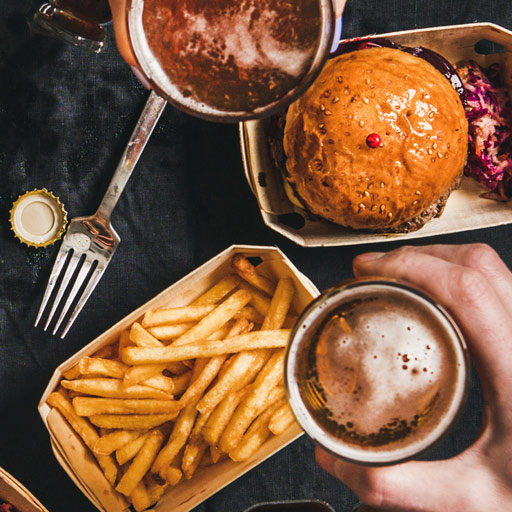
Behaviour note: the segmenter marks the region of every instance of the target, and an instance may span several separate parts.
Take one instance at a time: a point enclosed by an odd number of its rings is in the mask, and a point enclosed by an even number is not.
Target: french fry
[[[272,405],[265,411],[258,416],[250,426],[240,442],[236,448],[229,452],[229,457],[235,461],[242,461],[247,460],[254,455],[254,454],[267,439],[271,434],[268,425],[271,417],[279,407],[285,403],[284,398]]]
[[[162,373],[166,369],[167,365],[165,363],[161,364],[142,365],[134,367],[127,367],[122,377],[125,386],[132,386],[152,377]]]
[[[239,318],[244,318],[250,322],[258,324],[262,324],[265,315],[260,314],[254,307],[250,305],[246,305],[236,314],[234,318],[238,319]]]
[[[144,433],[140,431],[124,430],[117,430],[101,436],[94,445],[93,452],[98,454],[109,455],[139,437]]]
[[[63,378],[69,380],[73,380],[79,378],[81,375],[79,364],[77,363],[67,371],[63,372]]]
[[[211,462],[214,463],[218,462],[223,456],[224,455],[222,451],[216,446],[214,445],[210,445],[210,454]]]
[[[219,329],[215,331],[211,334],[206,337],[205,340],[209,341],[216,340],[221,340],[227,337],[228,334],[233,324],[231,320],[224,325]],[[171,342],[169,345],[175,346],[175,342]]]
[[[75,397],[73,400],[73,406],[76,413],[80,416],[91,416],[99,414],[170,414],[178,411],[182,408],[178,401],[170,400],[140,399],[119,399],[91,397]]]
[[[109,359],[113,358],[117,350],[116,351],[117,346],[114,342],[104,346],[100,348],[95,352],[93,356],[95,357]]]
[[[161,341],[167,341],[177,337],[186,332],[196,324],[193,321],[188,323],[175,324],[167,325],[161,325],[149,327],[147,328],[148,332],[156,338]]]
[[[197,438],[202,437],[202,429],[206,424],[213,410],[211,410],[203,414],[199,414],[196,419],[194,426],[190,435],[190,440],[197,440]]]
[[[168,483],[172,486],[176,485],[181,479],[183,475],[183,473],[181,469],[177,467],[171,466],[167,467],[166,475],[165,479],[167,484]]]
[[[157,502],[160,499],[168,485],[166,481],[164,484],[159,484],[152,479],[148,476],[145,477],[147,490],[150,496],[150,503],[153,504]]]
[[[87,447],[92,451],[96,458],[108,482],[114,486],[117,476],[117,467],[113,459],[110,455],[94,454],[93,450],[95,445],[99,438],[97,432],[87,419],[81,417],[76,414],[71,403],[65,396],[64,392],[53,392],[48,396],[47,403],[58,410],[82,439]]]
[[[197,408],[202,413],[212,409],[232,390],[239,389],[252,380],[256,374],[267,360],[267,352],[265,348],[261,350],[256,350],[240,352],[234,356],[232,361],[229,366],[213,387],[208,390],[198,403]]]
[[[181,467],[183,456],[185,449],[185,444],[179,451],[171,463],[166,473],[166,479],[168,484],[175,485],[182,479],[183,473]],[[160,478],[158,475],[152,475],[153,479]]]
[[[205,358],[198,358],[194,360],[193,364],[192,375],[191,379],[189,383],[189,386],[193,384],[201,374],[207,365],[209,361],[209,359]]]
[[[285,395],[284,383],[281,381],[278,385],[273,388],[268,395],[266,400],[264,401],[259,409],[257,409],[257,415],[259,414],[275,403],[283,399]]]
[[[65,391],[61,389],[59,392],[52,392],[47,399],[48,404],[57,409],[80,436],[86,445],[91,449],[99,438],[97,431],[83,418],[78,417],[75,412],[70,401],[66,396]]]
[[[212,287],[194,301],[193,301],[191,305],[209,305],[214,304],[220,301],[240,283],[240,278],[234,274],[229,274],[224,277]]]
[[[229,338],[245,333],[250,332],[255,325],[246,319],[247,318],[242,317],[237,319],[228,332],[226,337]]]
[[[172,342],[171,346],[178,346],[187,344],[204,339],[219,329],[249,302],[250,298],[250,293],[245,290],[238,290],[198,322],[196,325]]]
[[[272,297],[275,287],[274,283],[269,279],[259,273],[249,260],[242,255],[238,254],[232,258],[232,266],[240,277],[255,287],[263,291]]]
[[[246,282],[242,282],[239,287],[248,291],[252,294],[251,295],[250,305],[252,305],[259,315],[263,317],[266,316],[271,301],[270,296]]]
[[[189,479],[192,477],[198,466],[203,455],[207,449],[208,445],[202,438],[198,438],[197,440],[191,441],[186,445],[182,461],[182,470],[186,478]]]
[[[170,414],[148,414],[144,415],[138,414],[99,414],[90,416],[89,421],[93,424],[99,427],[132,430],[142,430],[154,428],[176,418],[178,412]]]
[[[262,330],[272,330],[281,328],[286,318],[294,293],[294,286],[292,280],[289,278],[281,278],[278,282],[268,310],[261,327]]]
[[[122,352],[122,360],[127,364],[146,364],[164,362],[180,361],[197,358],[211,357],[224,354],[238,352],[244,350],[251,350],[263,348],[278,348],[286,346],[290,333],[290,329],[281,329],[273,331],[259,331],[251,332],[232,337],[223,341],[214,341],[200,342],[176,347],[170,346],[159,348],[131,347],[126,347]]]
[[[142,322],[142,327],[151,327],[160,325],[175,324],[179,324],[198,321],[214,309],[213,303],[208,305],[193,305],[181,307],[170,308],[147,312],[144,316]]]
[[[236,391],[225,396],[223,400],[217,405],[210,415],[206,423],[202,429],[201,433],[204,439],[212,446],[217,446],[220,438],[226,426],[229,422],[234,412],[242,399],[249,391],[249,387]]]
[[[119,361],[97,357],[89,357],[85,356],[80,360],[78,364],[80,375],[92,375],[122,379],[128,367]]]
[[[212,334],[206,339],[209,341],[213,341],[232,337],[243,333],[248,332],[252,329],[254,325],[244,318],[239,318],[228,321],[223,327]]]
[[[167,366],[166,371],[170,373],[174,376],[181,375],[188,371],[190,367],[190,366],[181,361],[179,362],[175,362],[167,363]]]
[[[233,361],[237,354],[233,354],[228,356],[221,368],[216,378],[215,383],[216,383],[221,379],[222,379],[225,374],[229,369]]]
[[[65,380],[60,382],[64,388],[88,395],[92,395],[109,398],[121,398],[130,399],[141,398],[168,399],[172,399],[172,395],[151,387],[143,385],[136,385],[129,387],[125,387],[122,380],[118,379],[100,378],[89,378],[69,381]]]
[[[175,386],[173,378],[162,375],[157,375],[145,380],[140,384],[165,392],[166,394],[173,395],[175,392]]]
[[[122,447],[116,450],[116,459],[119,465],[123,465],[130,460],[137,454],[147,438],[150,434],[150,431],[133,431],[140,434],[140,436],[134,440],[128,443]]]
[[[196,402],[200,398],[204,391],[213,380],[219,371],[227,356],[226,354],[218,356],[212,357],[207,363],[196,379],[192,381],[192,382],[179,400],[179,404],[183,407],[192,402]]]
[[[181,395],[187,388],[191,380],[193,372],[190,370],[183,374],[173,378],[174,386],[174,395],[177,396]]]
[[[142,347],[160,347],[165,346],[147,331],[140,323],[134,322],[131,327],[129,336],[130,340],[137,346]]]
[[[139,452],[133,460],[130,466],[124,474],[115,489],[126,496],[130,496],[136,487],[143,478],[150,468],[164,440],[164,436],[160,431],[156,430],[147,438]]]
[[[151,471],[156,481],[164,481],[166,478],[166,472],[168,467],[185,444],[193,427],[194,422],[197,414],[195,403],[191,403],[181,411],[175,423],[171,434],[167,442],[158,455],[152,466]]]
[[[295,421],[295,419],[291,409],[288,403],[284,403],[283,405],[276,410],[270,418],[268,427],[271,432],[275,435],[279,435],[286,431]]]
[[[152,503],[150,494],[143,480],[141,480],[136,486],[129,497],[129,500],[136,512],[141,512],[146,509],[150,507]]]
[[[249,352],[241,352],[235,356],[230,369],[217,383],[201,400],[198,404],[198,410],[203,413],[212,408],[238,383],[245,384],[244,377],[249,375],[250,381],[254,377],[266,360],[267,352],[263,351],[251,351]],[[284,278],[279,281],[266,316],[261,329],[279,329],[284,322],[292,300],[294,291],[293,284],[289,278]]]
[[[229,423],[226,427],[219,442],[219,446],[222,451],[229,453],[238,445],[247,428],[265,404],[270,392],[278,383],[283,378],[284,350],[281,349],[275,352],[260,372],[254,383],[253,388],[238,406]]]
[[[223,367],[227,357],[227,355],[213,357],[208,362],[204,359],[197,359],[191,381],[192,383],[185,393],[180,399],[180,403],[185,405],[199,397]],[[227,337],[238,335],[252,328],[252,325],[245,319],[241,318],[236,321],[227,334]]]
[[[120,335],[119,340],[117,352],[117,359],[120,359],[120,353],[123,348],[127,346],[132,346],[133,344],[130,339],[128,330],[123,330]]]

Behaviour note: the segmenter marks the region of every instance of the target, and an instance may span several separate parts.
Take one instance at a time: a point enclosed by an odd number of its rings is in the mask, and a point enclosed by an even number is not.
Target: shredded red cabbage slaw
[[[469,147],[467,164],[464,170],[465,174],[474,178],[489,188],[489,192],[482,195],[493,199],[506,200],[512,196],[512,109],[507,90],[500,84],[500,71],[499,66],[493,65],[486,69],[471,61],[457,70],[466,91],[466,115],[469,127]]]

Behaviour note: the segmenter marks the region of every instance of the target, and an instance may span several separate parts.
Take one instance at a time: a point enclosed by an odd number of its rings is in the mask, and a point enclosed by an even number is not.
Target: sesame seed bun
[[[318,78],[302,97],[290,106],[286,115],[283,143],[286,160],[285,178],[307,211],[338,224],[355,229],[399,232],[416,230],[431,218],[440,215],[451,190],[458,185],[466,159],[468,139],[468,127],[462,102],[450,83],[434,66],[422,59],[397,49],[376,47],[343,54],[328,61]],[[378,134],[382,144],[371,148],[366,141],[369,134]]]

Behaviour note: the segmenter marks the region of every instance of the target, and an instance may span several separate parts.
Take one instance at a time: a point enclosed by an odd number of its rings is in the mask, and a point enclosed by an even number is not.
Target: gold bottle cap
[[[11,227],[16,237],[22,242],[29,246],[38,247],[43,247],[55,243],[64,233],[67,222],[67,214],[58,198],[45,189],[36,189],[19,196],[14,203],[10,213]]]

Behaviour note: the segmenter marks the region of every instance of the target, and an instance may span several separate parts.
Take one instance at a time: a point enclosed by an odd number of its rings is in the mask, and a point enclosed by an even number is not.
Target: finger
[[[128,32],[126,16],[127,10],[127,0],[109,0],[109,3],[112,15],[112,19],[117,47],[121,55],[130,66],[138,67],[138,63],[131,46]]]
[[[483,274],[474,269],[455,264],[436,257],[418,252],[411,248],[405,247],[383,255],[364,255],[354,260],[354,271],[356,276],[371,275],[379,275],[404,280],[428,293],[453,314],[465,335],[483,381],[483,389],[488,399],[493,399],[494,404],[499,404],[504,397],[505,392],[512,384],[512,377],[508,368],[512,353],[512,345],[510,341],[512,334],[512,323],[498,296]]]
[[[442,511],[465,512],[485,510],[488,503],[482,503],[494,488],[483,470],[477,462],[475,457],[471,454],[444,461],[424,462],[415,461],[381,468],[360,466],[343,461],[317,447],[315,453],[317,461],[322,468],[351,488],[362,502],[377,508],[399,512],[437,512]]]
[[[346,2],[346,0],[335,0],[334,4],[335,12],[335,16],[336,18],[342,15]]]
[[[486,277],[510,315],[512,316],[512,302],[511,298],[512,290],[512,273],[508,267],[494,250],[489,245],[478,243],[473,244],[455,245],[441,244],[415,247],[413,251],[424,253],[457,264],[478,270]]]

